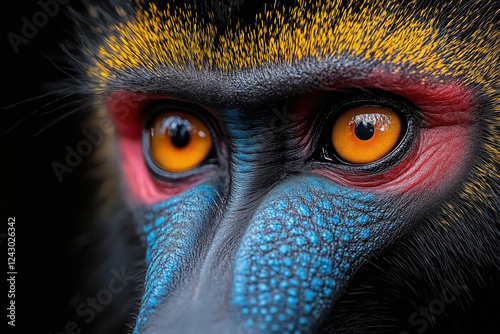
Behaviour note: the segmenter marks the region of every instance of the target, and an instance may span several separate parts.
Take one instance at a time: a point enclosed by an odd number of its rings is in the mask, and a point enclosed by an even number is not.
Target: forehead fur
[[[467,80],[481,81],[483,76],[494,73],[499,67],[500,51],[500,30],[498,21],[484,18],[500,14],[499,9],[484,3],[464,5],[453,0],[429,7],[421,6],[419,1],[402,2],[398,1],[318,1],[313,4],[300,0],[289,6],[283,6],[277,3],[255,10],[253,23],[241,22],[236,18],[226,25],[221,25],[212,12],[198,12],[199,6],[183,3],[163,3],[160,8],[156,3],[139,1],[130,7],[121,4],[114,9],[119,20],[107,26],[95,52],[94,62],[88,71],[89,76],[105,81],[111,80],[116,72],[132,68],[152,70],[164,67],[178,69],[189,68],[229,70],[257,67],[269,63],[293,63],[307,57],[322,60],[341,56],[359,60],[367,60],[384,64],[393,71],[411,67],[411,73],[425,72],[426,77],[431,73],[435,76],[458,76]],[[234,6],[227,10],[237,11],[240,7]]]

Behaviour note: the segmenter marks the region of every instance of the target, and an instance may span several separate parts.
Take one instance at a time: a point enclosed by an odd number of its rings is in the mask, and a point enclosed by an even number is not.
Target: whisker
[[[39,135],[52,126],[62,120],[78,111],[83,110],[86,106],[87,105],[82,105],[78,107],[63,114],[58,117],[57,117],[48,123],[39,130],[36,132],[31,136],[26,139],[30,140]],[[72,101],[72,102],[65,105],[57,108],[58,109],[66,106],[72,103],[74,103],[74,101]]]
[[[70,93],[60,98],[59,97],[52,101],[47,103],[41,107],[36,110],[41,110],[57,102],[59,102],[73,95],[74,95],[74,93]],[[53,109],[47,110],[49,111],[40,112],[41,115],[47,115],[51,113],[56,110],[60,109],[62,107],[69,105],[70,103],[65,104],[65,105],[57,107]]]
[[[27,120],[35,115],[45,108],[46,108],[52,105],[70,97],[76,93],[71,92],[61,97],[58,97],[45,104],[24,116],[2,133],[2,135],[6,135],[12,131]],[[16,104],[18,106],[22,104],[40,99],[40,96],[32,98]],[[41,115],[45,115],[50,113],[61,108],[70,104],[65,104],[65,105],[52,109],[48,112],[40,113]],[[54,94],[54,92],[50,93],[44,94],[43,98]]]
[[[44,53],[42,54],[46,59],[46,60],[52,64],[56,69],[68,77],[73,79],[76,82],[78,82],[78,79],[72,74],[63,69],[62,66],[54,62],[54,60],[48,55]],[[60,44],[59,46],[60,46],[62,50],[66,55],[70,55],[70,53],[64,45]],[[74,72],[74,67],[69,67],[69,70],[73,70]]]
[[[26,103],[35,101],[51,95],[56,95],[63,92],[68,91],[68,88],[63,88],[61,89],[44,93],[37,96],[32,97],[24,99],[18,102],[16,102],[7,106],[2,107],[2,110],[7,110],[18,106]]]

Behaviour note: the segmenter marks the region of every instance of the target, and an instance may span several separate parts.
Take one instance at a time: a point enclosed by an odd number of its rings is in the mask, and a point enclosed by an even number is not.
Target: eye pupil
[[[359,122],[355,127],[354,131],[357,138],[364,141],[368,140],[372,138],[374,134],[374,127],[372,123],[368,122]]]
[[[170,130],[170,137],[172,144],[178,148],[183,148],[188,144],[190,140],[190,136],[189,132],[190,124],[187,120],[182,119],[175,116],[171,118],[177,118],[172,122]]]

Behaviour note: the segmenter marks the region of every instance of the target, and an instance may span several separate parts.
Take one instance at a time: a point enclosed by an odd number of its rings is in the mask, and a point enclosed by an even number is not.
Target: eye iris
[[[149,142],[150,156],[157,165],[164,170],[169,172],[176,173],[186,171],[194,168],[203,163],[209,154],[212,148],[212,141],[210,132],[204,123],[198,118],[190,114],[181,112],[168,112],[157,117],[150,126],[149,133]]]
[[[398,115],[393,111],[382,107],[374,106],[362,106],[348,110],[339,116],[332,127],[332,145],[339,158],[347,162],[355,164],[364,164],[373,162],[382,158],[392,151],[396,146],[399,141],[402,129],[402,122]]]
[[[354,131],[357,138],[364,141],[368,140],[373,137],[374,133],[374,125],[368,122],[361,122],[357,124],[356,123],[355,129]]]

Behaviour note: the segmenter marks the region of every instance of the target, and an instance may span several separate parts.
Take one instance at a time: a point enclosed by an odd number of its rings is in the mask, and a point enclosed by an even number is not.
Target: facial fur
[[[97,157],[108,164],[107,172],[121,177],[108,187],[123,190],[117,199],[135,213],[132,232],[140,241],[146,269],[138,286],[143,294],[132,321],[135,333],[251,333],[259,333],[466,332],[471,328],[498,329],[494,315],[498,310],[500,267],[500,201],[500,6],[494,1],[433,2],[427,5],[417,1],[297,1],[292,3],[222,2],[141,1],[88,4],[88,13],[78,24],[82,40],[75,69],[81,73],[78,86],[92,101],[97,117],[110,117],[115,127],[114,147]],[[367,105],[395,109],[404,124],[399,145],[378,161],[357,165],[328,154],[331,150],[329,127],[345,109]],[[190,110],[208,125],[214,146],[208,162],[182,173],[165,172],[155,164],[148,145],[148,127],[159,114],[156,110]],[[444,298],[451,301],[432,304],[445,307],[429,315],[421,309]]]

